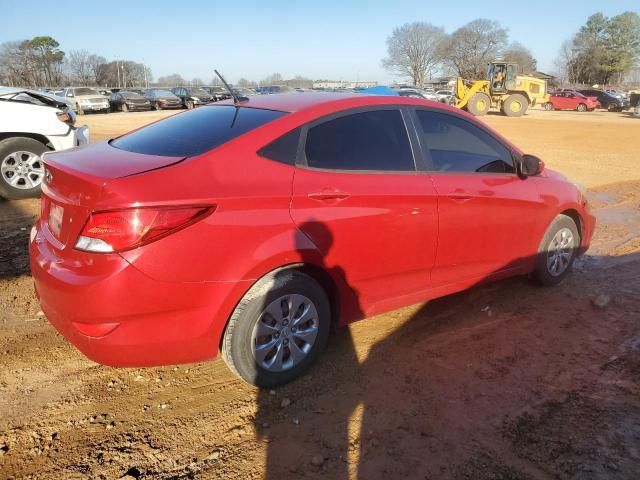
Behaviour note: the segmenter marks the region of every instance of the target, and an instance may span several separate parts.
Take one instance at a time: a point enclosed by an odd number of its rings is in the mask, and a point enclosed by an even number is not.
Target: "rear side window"
[[[112,146],[127,151],[144,154],[164,156],[187,157],[196,156],[219,146],[247,132],[283,116],[286,112],[232,106],[206,106],[181,114],[173,116],[111,141]]]
[[[449,114],[422,110],[417,110],[417,114],[422,135],[423,143],[430,153],[434,171],[447,172],[513,173],[514,169],[512,157],[509,149],[496,139],[478,127],[465,120]]]
[[[328,169],[386,171],[413,171],[415,167],[406,128],[400,110],[377,110],[346,115],[317,125],[308,130],[305,148],[307,163],[309,167]]]
[[[300,128],[298,128],[280,137],[258,151],[259,155],[266,158],[290,165],[295,165],[300,135]]]

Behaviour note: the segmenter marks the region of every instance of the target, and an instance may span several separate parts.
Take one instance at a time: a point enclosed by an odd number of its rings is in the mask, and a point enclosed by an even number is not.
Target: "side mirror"
[[[526,154],[521,157],[520,163],[520,174],[521,178],[525,178],[529,176],[533,176],[538,175],[543,172],[545,166],[543,161],[539,158],[533,155]]]

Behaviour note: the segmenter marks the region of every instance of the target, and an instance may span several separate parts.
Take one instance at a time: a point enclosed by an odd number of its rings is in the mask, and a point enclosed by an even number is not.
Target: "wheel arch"
[[[18,138],[22,137],[25,138],[29,138],[38,141],[44,145],[51,150],[55,150],[49,138],[44,135],[35,133],[27,132],[0,132],[0,141],[2,141],[11,138]]]
[[[224,341],[225,334],[234,311],[247,294],[253,290],[260,282],[269,277],[288,271],[296,271],[307,275],[317,282],[324,291],[329,301],[331,312],[331,325],[334,329],[338,324],[341,309],[340,292],[335,280],[323,266],[308,262],[296,262],[286,264],[270,270],[254,280],[251,284],[238,299],[225,321],[224,327],[220,336],[218,348],[221,349]]]
[[[575,223],[579,233],[581,241],[583,237],[584,220],[580,214],[577,210],[572,208],[568,208],[560,212],[559,215],[565,215],[571,218]]]

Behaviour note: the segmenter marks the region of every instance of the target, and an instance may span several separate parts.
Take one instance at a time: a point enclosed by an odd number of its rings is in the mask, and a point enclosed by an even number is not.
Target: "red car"
[[[576,110],[580,112],[591,111],[601,106],[596,97],[588,97],[574,91],[559,91],[551,94],[548,102],[544,106],[546,110],[559,110],[563,109],[568,110]]]
[[[179,114],[114,139],[69,151],[46,154],[41,216],[31,233],[30,258],[37,295],[48,320],[72,343],[94,361],[113,366],[148,366],[200,361],[215,357],[219,350],[231,368],[245,380],[262,387],[284,383],[301,374],[325,347],[331,327],[459,291],[479,283],[508,276],[530,274],[543,284],[556,284],[570,272],[574,258],[588,248],[595,222],[582,192],[559,174],[545,168],[541,160],[524,153],[471,115],[440,103],[404,97],[327,93],[260,95],[237,104],[229,100]]]

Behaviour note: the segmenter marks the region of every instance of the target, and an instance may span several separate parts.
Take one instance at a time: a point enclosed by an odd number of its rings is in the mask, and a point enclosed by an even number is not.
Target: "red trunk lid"
[[[116,149],[105,142],[77,149],[47,154],[45,158],[46,171],[42,189],[41,220],[47,228],[49,240],[56,248],[61,249],[73,246],[90,213],[104,193],[107,183],[111,180],[165,167],[183,161],[181,157],[167,157],[139,154]]]

